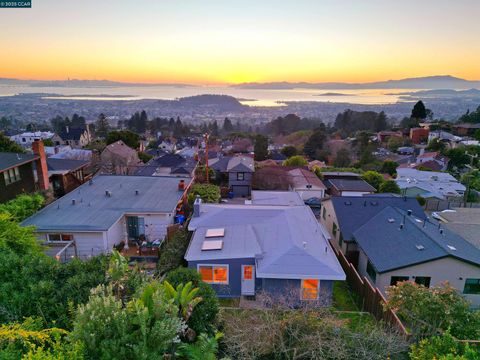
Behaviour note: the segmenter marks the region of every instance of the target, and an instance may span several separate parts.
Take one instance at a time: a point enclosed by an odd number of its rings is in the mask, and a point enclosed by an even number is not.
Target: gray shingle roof
[[[52,158],[47,158],[47,165],[48,171],[73,171],[78,169],[88,164],[90,162],[81,160],[62,159]]]
[[[442,232],[437,224],[420,220],[413,216],[408,216],[406,212],[389,206],[385,208],[357,230],[353,234],[357,243],[367,256],[377,271],[381,273],[449,256],[480,266],[480,250],[456,234],[442,227]]]
[[[294,206],[232,205],[217,205],[207,204],[201,206],[201,216],[192,218],[188,229],[195,232],[185,257],[187,261],[193,261],[242,258],[256,258],[257,266],[257,276],[261,278],[271,278],[294,279],[311,278],[335,280],[345,280],[345,275],[327,240],[326,232],[318,222],[309,208],[305,206]],[[202,251],[201,247],[204,240],[205,232],[209,228],[225,228],[225,234],[223,240],[224,244],[222,250],[208,251]]]
[[[188,183],[192,179],[185,177],[163,177],[159,176],[153,177],[131,176],[100,175],[94,178],[91,185],[86,183],[54,202],[23,222],[22,226],[35,225],[39,231],[59,230],[66,231],[103,231],[108,229],[122,216],[126,213],[168,213],[172,212],[183,195],[183,191],[178,191],[179,180],[183,179]],[[106,189],[112,193],[111,198],[105,195]],[[74,198],[76,205],[71,205]],[[139,194],[134,194],[137,189]]]
[[[366,195],[361,197],[347,196],[335,196],[331,198],[332,204],[334,208],[338,222],[339,227],[346,242],[352,241],[353,233],[355,231],[367,222],[386,207],[390,206],[405,210],[412,210],[413,214],[422,219],[427,217],[415,198],[398,197],[394,196],[388,197],[382,197]]]
[[[14,153],[4,152],[0,152],[0,172],[13,167],[18,166],[25,163],[33,161],[38,158],[37,157],[37,156],[33,154]]]
[[[355,191],[370,192],[374,192],[376,189],[372,186],[363,180],[359,179],[350,180],[344,179],[331,179],[326,181],[330,183],[332,187],[333,187],[340,191]]]

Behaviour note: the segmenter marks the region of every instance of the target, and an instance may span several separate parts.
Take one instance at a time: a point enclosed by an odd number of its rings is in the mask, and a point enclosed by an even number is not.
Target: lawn
[[[333,306],[336,310],[341,311],[358,311],[360,310],[357,305],[356,299],[356,295],[351,291],[346,281],[335,281],[333,288]]]

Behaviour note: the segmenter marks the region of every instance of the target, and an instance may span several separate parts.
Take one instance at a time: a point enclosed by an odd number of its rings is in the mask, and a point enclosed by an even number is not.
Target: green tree
[[[401,192],[401,190],[397,183],[393,180],[387,180],[380,184],[379,191],[377,192],[382,193],[391,193],[400,194]]]
[[[136,150],[139,146],[140,137],[139,135],[128,130],[121,130],[119,131],[112,131],[108,133],[106,140],[107,145],[115,142],[119,140],[121,140],[128,146]]]
[[[180,284],[185,284],[191,281],[195,288],[199,288],[197,295],[203,299],[196,307],[188,321],[188,326],[198,334],[202,333],[206,333],[210,335],[214,334],[216,330],[214,326],[219,309],[219,305],[217,295],[210,285],[202,281],[199,273],[194,269],[181,267],[168,273],[167,274],[165,280],[169,282],[172,286],[176,287]]]
[[[223,132],[227,134],[233,131],[234,129],[233,125],[231,121],[227,116],[224,120],[223,127]]]
[[[178,316],[178,307],[167,299],[163,287],[150,283],[125,304],[113,295],[111,287],[100,286],[93,290],[88,303],[79,306],[76,312],[71,338],[84,344],[87,358],[94,359],[138,359],[142,360],[155,359],[162,359],[173,352],[173,348],[184,328],[184,322]]]
[[[420,99],[414,106],[411,113],[411,118],[418,119],[426,119],[427,115],[426,109],[424,104]]]
[[[255,138],[254,147],[254,157],[256,161],[262,161],[267,159],[268,155],[268,138],[262,135],[258,134]]]
[[[25,153],[23,152],[25,152],[23,148],[19,145],[6,136],[1,132],[0,133],[0,152]]]
[[[340,149],[337,153],[335,158],[334,161],[334,166],[337,167],[346,167],[350,166],[351,162],[350,153],[347,149]]]
[[[110,130],[110,125],[106,117],[103,113],[101,113],[98,118],[95,124],[95,130],[96,136],[100,137],[101,138],[106,138],[108,133]]]
[[[144,163],[146,163],[152,159],[153,157],[153,156],[145,152],[138,152],[138,156],[140,160]]]
[[[287,157],[288,158],[297,155],[298,152],[296,147],[294,146],[288,145],[283,148],[282,147],[281,153]]]
[[[465,165],[469,164],[471,160],[469,156],[466,153],[466,149],[464,148],[453,148],[455,149],[450,149],[446,151],[445,150],[445,155],[450,159],[448,164],[448,168],[449,170],[453,170],[454,168],[459,169],[461,169],[465,167]]]
[[[188,201],[191,206],[198,194],[204,203],[218,203],[220,199],[220,189],[218,186],[211,184],[194,184],[191,188],[188,197]]]
[[[314,130],[314,131],[310,137],[309,137],[304,146],[304,154],[313,159],[315,158],[317,150],[321,150],[323,147],[324,143],[327,138],[327,135],[325,131],[325,126],[323,126]]]
[[[403,139],[395,136],[393,136],[389,138],[387,142],[387,147],[390,151],[395,152],[399,149],[398,148],[402,146],[403,144]]]
[[[430,360],[434,359],[441,360],[480,360],[480,353],[467,344],[463,344],[459,342],[452,336],[448,330],[441,335],[432,337],[427,339],[423,339],[417,344],[413,344],[411,347],[411,351],[409,354],[411,360]]]
[[[387,160],[383,162],[380,172],[381,171],[382,173],[386,173],[392,176],[396,173],[396,170],[399,165],[397,162],[389,160]]]
[[[184,256],[188,247],[190,240],[189,232],[185,230],[178,230],[172,237],[169,241],[164,241],[161,246],[159,250],[159,258],[157,264],[157,271],[159,275],[164,275],[168,272],[180,267],[185,264]]]
[[[402,282],[394,286],[388,287],[387,292],[389,301],[386,305],[387,308],[396,309],[397,313],[410,330],[413,336],[419,338],[433,336],[442,331],[450,330],[452,335],[460,339],[480,339],[480,312],[471,310],[469,302],[454,288],[447,283],[429,288],[410,282]]]
[[[306,159],[303,156],[299,155],[295,155],[297,156],[293,156],[287,159],[283,162],[283,166],[304,166],[308,165],[308,163]]]
[[[438,151],[442,152],[444,151],[446,147],[445,143],[438,138],[433,138],[433,139],[429,141],[427,145],[426,150],[431,151]]]
[[[0,213],[8,213],[13,221],[20,222],[34,214],[43,207],[45,200],[43,196],[39,194],[35,194],[31,195],[22,194],[11,200],[7,202],[0,205]]]
[[[379,173],[375,171],[367,171],[362,175],[362,179],[368,183],[372,186],[378,191],[379,191],[381,185],[383,184],[384,180],[383,176]]]

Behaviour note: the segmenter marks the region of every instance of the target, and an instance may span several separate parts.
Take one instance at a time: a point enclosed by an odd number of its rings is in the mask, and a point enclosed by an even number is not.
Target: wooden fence
[[[395,328],[407,338],[410,336],[404,325],[393,310],[385,309],[386,300],[385,298],[378,288],[372,286],[366,277],[361,277],[355,268],[345,257],[342,252],[338,251],[332,246],[346,275],[347,281],[354,292],[358,295],[361,302],[361,310],[371,313],[377,320],[381,320]]]

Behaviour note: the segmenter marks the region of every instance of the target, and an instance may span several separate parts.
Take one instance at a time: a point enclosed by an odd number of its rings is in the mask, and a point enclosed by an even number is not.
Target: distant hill
[[[480,81],[472,81],[459,78],[448,75],[434,76],[411,78],[396,80],[390,80],[377,82],[359,83],[326,82],[318,83],[296,82],[291,82],[245,83],[230,86],[243,89],[285,89],[304,88],[329,90],[350,89],[470,89],[475,88],[480,89]]]
[[[234,97],[226,95],[205,94],[201,95],[179,98],[178,100],[179,104],[183,106],[194,107],[201,107],[212,106],[222,110],[239,110],[245,107]]]
[[[158,86],[181,87],[193,86],[188,84],[166,83],[135,83],[119,82],[107,80],[80,80],[76,79],[62,80],[23,80],[11,78],[0,78],[0,84],[9,85],[24,85],[34,87],[119,87]]]

